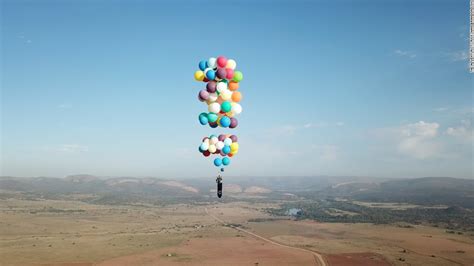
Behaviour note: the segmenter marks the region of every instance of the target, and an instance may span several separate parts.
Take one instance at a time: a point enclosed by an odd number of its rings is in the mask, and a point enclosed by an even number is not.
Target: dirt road
[[[221,219],[210,213],[207,208],[205,208],[205,212],[215,220],[222,224],[222,225],[227,226],[252,236],[277,246],[293,249],[299,250],[310,253],[314,256],[316,264],[322,266],[327,266],[327,264],[322,255],[316,252],[307,249],[291,246],[290,246],[276,242],[270,239],[266,238],[262,236],[246,230],[229,224]]]

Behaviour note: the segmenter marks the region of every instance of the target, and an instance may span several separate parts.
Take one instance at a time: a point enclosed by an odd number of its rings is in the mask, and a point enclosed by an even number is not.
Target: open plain
[[[474,236],[466,234],[450,234],[439,228],[419,225],[404,227],[396,225],[386,225],[335,223],[323,223],[307,220],[298,221],[282,217],[271,217],[264,209],[275,207],[275,204],[237,202],[225,203],[176,204],[159,206],[151,205],[128,205],[118,206],[89,204],[78,201],[48,200],[27,200],[9,199],[0,201],[0,251],[1,265],[215,265],[362,265],[402,265],[411,264],[448,265],[471,265],[474,261]],[[319,261],[315,254],[320,254],[324,261]]]

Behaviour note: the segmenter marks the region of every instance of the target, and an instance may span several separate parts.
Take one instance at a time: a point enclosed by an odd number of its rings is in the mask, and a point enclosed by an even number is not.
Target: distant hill
[[[296,200],[298,197],[310,199],[327,199],[342,198],[353,200],[376,202],[403,202],[424,205],[438,205],[457,206],[465,208],[474,209],[474,180],[443,177],[432,177],[408,179],[383,179],[364,177],[322,177],[253,177],[237,178],[227,177],[224,183],[224,193],[226,199],[239,198],[246,195],[254,195],[264,199]],[[105,179],[90,175],[74,175],[64,178],[54,178],[42,177],[30,178],[0,177],[0,197],[25,196],[58,199],[62,199],[78,195],[82,200],[104,204],[126,204],[133,202],[158,203],[162,202],[205,201],[215,197],[215,182],[213,178],[208,179],[168,180],[153,178],[118,177]]]
[[[400,179],[383,182],[377,186],[367,190],[356,192],[353,191],[351,197],[358,200],[386,202],[406,202],[425,205],[437,205],[460,206],[467,208],[474,208],[474,180],[468,179],[461,179],[445,177],[424,177],[426,178],[404,179]]]

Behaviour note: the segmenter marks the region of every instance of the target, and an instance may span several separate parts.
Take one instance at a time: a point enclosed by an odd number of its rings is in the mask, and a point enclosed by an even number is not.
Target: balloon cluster
[[[239,83],[243,78],[242,72],[235,70],[236,66],[235,60],[220,56],[216,58],[211,57],[207,60],[203,60],[199,62],[199,70],[195,72],[194,76],[196,80],[206,82],[206,89],[199,91],[198,98],[201,102],[205,102],[208,106],[208,112],[204,112],[199,115],[199,122],[203,125],[209,124],[210,127],[215,128],[219,126],[226,128],[235,128],[238,124],[238,120],[234,117],[242,112],[242,108],[239,103],[242,98],[242,93],[238,91]]]
[[[204,137],[200,146],[199,145],[199,150],[205,157],[209,157],[212,154],[220,155],[224,158],[214,158],[214,165],[218,167],[221,166],[226,166],[230,164],[230,157],[238,153],[239,149],[238,139],[236,135],[226,134],[220,134],[219,136],[213,135],[208,136],[210,137]]]

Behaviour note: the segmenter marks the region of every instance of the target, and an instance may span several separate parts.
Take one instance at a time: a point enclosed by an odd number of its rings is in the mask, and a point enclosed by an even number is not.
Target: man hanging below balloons
[[[242,108],[239,102],[242,100],[242,95],[239,90],[239,83],[243,78],[243,74],[236,70],[236,61],[220,56],[216,58],[211,58],[199,62],[199,70],[195,72],[194,76],[197,81],[201,81],[205,83],[205,89],[200,90],[198,94],[198,99],[207,105],[207,112],[202,112],[198,117],[200,125],[208,125],[212,128],[222,127],[223,128],[235,129],[238,125],[238,121],[235,116],[242,112]],[[199,151],[206,157],[213,155],[219,156],[213,160],[215,166],[221,168],[216,180],[218,188],[217,192],[219,199],[222,195],[222,178],[221,173],[224,172],[224,167],[230,165],[230,157],[234,156],[239,150],[239,145],[237,141],[237,136],[232,134],[222,134],[218,135],[212,135],[203,138]]]

